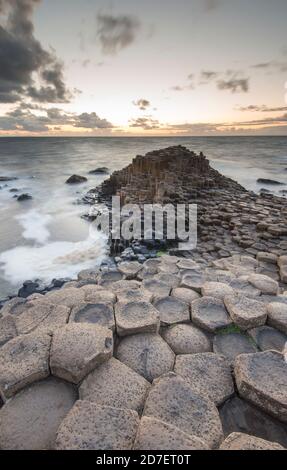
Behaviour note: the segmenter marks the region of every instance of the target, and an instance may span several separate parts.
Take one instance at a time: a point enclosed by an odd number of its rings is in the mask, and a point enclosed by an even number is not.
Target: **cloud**
[[[234,108],[237,110],[245,112],[245,111],[258,112],[282,112],[287,111],[287,106],[285,107],[269,107],[265,105],[257,106],[259,105],[251,105],[244,107],[240,107]]]
[[[46,102],[67,102],[72,97],[64,82],[63,71],[63,64],[56,56],[54,51],[44,49],[41,44],[34,36],[34,26],[32,20],[32,16],[35,7],[41,0],[1,0],[0,9],[0,102],[5,103],[11,103],[19,101],[23,96],[27,96],[37,101]],[[35,83],[35,74],[38,80]]]
[[[217,88],[220,90],[229,90],[233,93],[243,92],[246,93],[249,91],[249,79],[247,78],[240,78],[242,79],[234,78],[230,78],[232,79],[223,80],[219,80],[217,83]]]
[[[101,119],[95,112],[78,114],[65,112],[58,108],[45,109],[41,107],[35,107],[37,114],[31,111],[34,111],[33,107],[29,109],[27,105],[17,107],[13,110],[0,117],[0,130],[5,131],[18,131],[35,132],[39,133],[43,132],[47,132],[52,128],[58,127],[60,130],[62,126],[69,126],[75,128],[81,128],[90,130],[111,129],[114,127],[110,122],[105,119]]]
[[[144,130],[150,130],[159,129],[162,127],[161,126],[158,120],[152,119],[152,117],[150,116],[145,116],[147,117],[136,118],[138,119],[133,119],[129,121],[129,127],[134,128],[141,128]]]
[[[213,71],[203,70],[202,72],[201,70],[200,79],[201,80],[200,84],[206,84],[212,81],[218,77],[218,72]]]
[[[283,73],[287,71],[287,61],[285,60],[282,61],[278,60],[272,60],[268,62],[257,63],[250,66],[253,69],[269,71],[273,71],[272,70],[281,72]]]
[[[129,46],[135,41],[141,26],[140,21],[135,17],[128,15],[121,15],[115,16],[107,14],[97,14],[97,21],[98,26],[97,31],[97,35],[101,44],[102,52],[107,55],[115,55],[121,50]]]
[[[75,117],[73,126],[76,127],[91,129],[106,129],[114,127],[110,122],[105,119],[102,119],[94,112],[90,113],[83,113]]]
[[[136,101],[133,101],[133,104],[139,108],[141,110],[145,110],[151,106],[151,104],[148,100],[144,99],[140,99]]]

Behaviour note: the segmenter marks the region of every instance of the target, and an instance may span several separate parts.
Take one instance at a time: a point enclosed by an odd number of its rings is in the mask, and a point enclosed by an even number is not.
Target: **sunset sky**
[[[0,135],[87,135],[91,136],[172,135],[287,135],[287,0],[113,0],[0,0]]]

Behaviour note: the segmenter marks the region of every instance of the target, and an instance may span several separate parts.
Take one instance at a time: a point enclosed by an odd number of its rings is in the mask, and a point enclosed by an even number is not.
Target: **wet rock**
[[[175,426],[187,434],[198,437],[206,442],[211,447],[217,447],[221,441],[223,436],[221,423],[217,409],[211,401],[195,393],[187,382],[179,376],[173,373],[169,373],[155,380],[147,398],[144,410],[144,416],[155,418],[163,421],[168,424]]]
[[[18,336],[7,343],[0,349],[0,393],[4,399],[8,399],[24,387],[38,380],[46,378],[49,374],[49,354],[51,338],[48,334],[42,333],[33,333],[31,334]]]
[[[78,175],[73,175],[67,179],[66,184],[80,184],[88,181],[86,177]]]
[[[115,312],[117,335],[122,336],[131,335],[137,333],[157,333],[159,329],[160,321],[159,313],[155,307],[151,303],[143,301],[132,301],[125,303],[117,303],[115,307]]]
[[[95,402],[100,405],[136,410],[138,412],[142,411],[148,390],[150,386],[149,382],[141,376],[121,362],[114,358],[111,359],[98,367],[84,379],[79,389],[80,399]]]
[[[202,286],[201,292],[203,296],[206,296],[216,298],[224,301],[224,297],[233,293],[233,288],[226,284],[219,282],[205,282]]]
[[[186,355],[181,355],[177,356],[175,364],[174,371],[187,381],[196,393],[201,396],[211,400],[218,406],[228,399],[234,392],[233,379],[232,381],[231,370],[228,361],[222,356],[209,352],[205,353]]]
[[[80,382],[83,378],[99,365],[111,358],[113,351],[113,339],[112,332],[106,328],[98,326],[85,324],[77,324],[73,323],[58,329],[53,335],[50,354],[50,361],[51,373],[55,376],[76,384]]]
[[[35,293],[38,293],[42,291],[44,289],[42,288],[41,288],[38,282],[26,281],[23,283],[23,287],[18,291],[18,297],[26,298]]]
[[[95,175],[99,175],[104,174],[104,175],[109,174],[109,169],[106,167],[99,167],[93,170],[89,171],[89,174]]]
[[[15,177],[1,176],[0,177],[0,182],[8,182],[17,180],[19,178]]]
[[[218,334],[214,337],[213,344],[213,350],[216,354],[220,354],[224,356],[228,360],[230,364],[233,364],[237,356],[241,354],[255,353],[257,350],[255,346],[247,335],[244,335],[240,333],[229,333],[227,334]]]
[[[33,197],[29,194],[27,193],[23,193],[25,194],[22,194],[17,197],[17,201],[21,202],[24,201],[31,200],[32,198]]]
[[[167,296],[160,299],[154,302],[154,305],[158,312],[159,312],[161,324],[167,326],[183,322],[190,322],[190,317],[189,306],[184,302],[182,302],[174,297]]]
[[[267,323],[271,326],[286,334],[287,336],[287,304],[285,304],[278,302],[279,303],[272,302],[267,305],[268,318]]]
[[[269,185],[283,185],[285,184],[276,180],[260,178],[258,180],[257,178],[257,183]]]
[[[225,308],[224,304],[220,299],[216,299],[212,297],[204,297],[199,299],[192,302],[191,307],[191,314],[192,322],[199,327],[212,333],[220,329],[228,326],[232,324],[232,321],[227,312]]]
[[[77,399],[77,395],[73,386],[54,378],[48,378],[32,385],[26,388],[6,403],[0,411],[0,448],[3,450],[50,450],[54,448],[58,427]]]
[[[121,409],[101,406],[95,403],[79,400],[74,406],[63,421],[57,433],[56,450],[108,450],[130,450],[135,439],[139,421],[137,413],[131,410]]]
[[[212,349],[211,342],[209,336],[201,330],[193,325],[185,324],[177,324],[179,325],[174,325],[166,329],[161,333],[164,339],[169,345],[176,355],[181,354],[193,354],[206,352],[210,352]]]
[[[175,427],[160,420],[145,416],[141,419],[133,449],[138,450],[208,450],[209,448],[207,444],[201,439],[195,436],[192,436]]]
[[[267,441],[256,437],[241,433],[232,433],[223,442],[220,447],[221,450],[229,451],[255,450],[284,450],[283,447],[276,443]]]
[[[274,351],[269,351],[254,354],[240,355],[235,362],[235,375],[238,391],[241,396],[281,421],[287,423],[287,365],[282,354]]]
[[[12,315],[7,315],[2,318],[0,318],[0,348],[6,343],[8,342],[16,336],[17,336],[17,332],[15,323],[14,318]]]
[[[179,300],[188,304],[191,304],[192,301],[196,299],[200,298],[200,294],[190,289],[186,288],[174,288],[173,290],[172,288],[171,296],[176,298]]]
[[[115,330],[115,323],[113,305],[97,302],[99,303],[89,303],[85,302],[80,304],[73,308],[70,317],[69,322],[84,323],[96,325],[109,328],[110,329]]]
[[[271,441],[276,442],[287,448],[287,426],[281,423],[251,404],[236,396],[224,403],[224,404],[220,409],[220,416],[225,436],[227,436],[233,432],[242,432]]]
[[[233,294],[225,297],[224,302],[227,309],[231,317],[235,324],[239,326],[243,330],[245,330],[264,325],[267,319],[267,310],[264,304],[255,300],[251,298],[246,297],[241,294]]]
[[[142,376],[150,382],[161,375],[173,369],[175,359],[175,355],[166,342],[158,334],[136,334],[122,339],[117,348],[116,357],[122,362]]]
[[[278,282],[277,282],[269,277],[261,274],[252,274],[248,279],[249,283],[259,290],[264,294],[269,295],[276,295],[278,292],[279,287]]]
[[[279,331],[271,327],[267,326],[263,326],[261,327],[255,328],[249,331],[250,336],[252,337],[261,351],[271,350],[275,350],[281,352],[282,352],[287,342],[287,336]]]

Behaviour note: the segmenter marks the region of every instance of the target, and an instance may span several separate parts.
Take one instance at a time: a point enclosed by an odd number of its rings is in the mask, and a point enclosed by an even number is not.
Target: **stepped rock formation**
[[[154,203],[187,202],[197,196],[201,190],[220,189],[228,189],[242,192],[246,191],[241,186],[232,180],[222,175],[211,167],[206,157],[201,153],[198,155],[182,146],[176,146],[148,153],[144,156],[137,156],[130,165],[119,171],[114,172],[109,179],[104,182],[99,190],[102,197],[114,195],[120,196],[122,204],[131,203]]]

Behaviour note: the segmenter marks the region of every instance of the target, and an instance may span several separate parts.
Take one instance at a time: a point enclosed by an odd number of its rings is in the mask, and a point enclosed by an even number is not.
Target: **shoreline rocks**
[[[119,190],[124,200],[135,197],[143,172],[151,182],[142,179],[141,202],[151,199],[195,202],[199,208],[197,249],[191,252],[179,252],[165,244],[133,240],[113,259],[92,270],[81,271],[76,279],[53,280],[50,286],[43,286],[40,281],[26,282],[18,297],[8,300],[0,310],[0,396],[0,447],[15,449],[137,449],[141,450],[158,449],[251,449],[258,450],[287,448],[287,364],[282,353],[287,332],[287,201],[269,194],[257,195],[246,191],[234,182],[213,171],[203,155],[195,155],[180,146],[137,158],[129,168],[109,178],[102,188]],[[188,184],[179,191],[184,172],[188,173]],[[178,172],[171,159],[178,164],[182,156],[183,160]],[[170,191],[174,183],[177,193]]]

